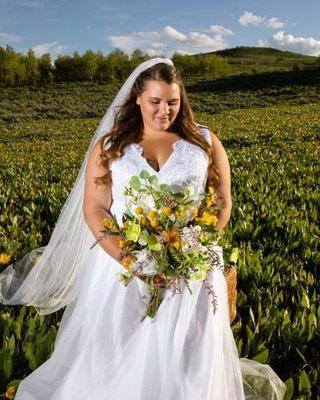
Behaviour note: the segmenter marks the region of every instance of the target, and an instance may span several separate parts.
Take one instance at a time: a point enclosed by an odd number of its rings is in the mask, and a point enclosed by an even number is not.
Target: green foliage
[[[26,55],[14,51],[13,47],[7,45],[6,47],[0,47],[0,86],[35,85],[56,82],[84,81],[91,82],[105,82],[110,83],[123,81],[138,64],[151,58],[138,48],[133,51],[130,57],[120,49],[116,49],[105,56],[100,50],[96,52],[88,49],[82,56],[77,51],[71,55],[60,55],[52,62],[49,52],[37,58],[31,48]],[[292,71],[297,72],[317,68],[319,62],[317,57],[309,56],[273,49],[249,47],[239,47],[241,48],[228,49],[205,54],[187,55],[175,53],[171,59],[178,68],[184,79],[193,79],[197,77],[201,79],[214,79],[231,76],[252,75],[277,71]]]
[[[192,108],[195,112],[218,113],[228,110],[281,105],[296,105],[320,102],[320,78],[319,69],[305,71],[268,73],[206,80],[200,76],[187,77],[184,81]],[[101,118],[113,99],[120,86],[120,82],[115,81],[111,83],[83,82],[78,83],[66,82],[45,84],[41,86],[11,87],[0,87],[0,126],[10,122],[16,122],[49,119],[70,119],[94,117]]]

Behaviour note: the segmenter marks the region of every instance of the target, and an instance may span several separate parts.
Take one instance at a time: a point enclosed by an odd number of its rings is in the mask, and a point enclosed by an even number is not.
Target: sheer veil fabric
[[[124,84],[103,117],[91,141],[74,185],[63,207],[48,244],[29,253],[16,263],[9,266],[0,274],[0,299],[3,304],[11,305],[18,304],[31,305],[36,307],[40,315],[49,314],[58,310],[74,300],[79,292],[80,283],[79,278],[84,266],[83,262],[91,244],[95,239],[85,222],[82,213],[82,205],[83,199],[85,170],[89,154],[98,140],[113,127],[116,109],[121,106],[128,95],[135,80],[141,72],[160,62],[174,65],[170,59],[154,58],[141,64],[133,71]]]
[[[181,295],[173,297],[166,293],[155,320],[148,318],[142,323],[138,320],[145,310],[145,303],[141,297],[146,291],[145,283],[137,280],[130,287],[124,288],[115,278],[115,274],[122,271],[122,266],[98,246],[89,251],[90,247],[95,239],[83,219],[82,212],[85,167],[91,150],[98,139],[112,128],[115,116],[115,109],[123,103],[138,75],[146,69],[160,62],[173,65],[170,59],[154,58],[139,65],[126,81],[101,121],[88,149],[74,186],[62,210],[48,245],[29,253],[16,263],[11,265],[0,274],[0,301],[8,305],[21,304],[35,306],[40,315],[49,314],[66,306],[57,335],[53,354],[47,361],[21,382],[15,400],[56,400],[69,398],[103,400],[123,400],[129,398],[135,400],[282,400],[286,387],[270,366],[244,358],[239,358],[229,321],[226,283],[221,271],[212,272],[210,276],[219,297],[219,312],[214,317],[211,313],[209,300],[200,283],[194,284],[191,296],[186,289]],[[179,141],[170,167],[159,171],[159,179],[169,184],[183,173],[195,187],[201,188],[206,177],[204,167],[207,161],[201,149],[185,141]],[[112,174],[116,182],[112,189],[117,198],[110,211],[119,221],[123,212],[123,200],[120,195],[126,182],[126,173],[133,174],[147,166],[139,155],[139,149],[134,145],[128,147],[125,156],[112,163]],[[202,134],[210,141],[209,131],[201,130]],[[223,264],[223,254],[220,246],[221,263]],[[192,152],[192,163],[189,159]]]

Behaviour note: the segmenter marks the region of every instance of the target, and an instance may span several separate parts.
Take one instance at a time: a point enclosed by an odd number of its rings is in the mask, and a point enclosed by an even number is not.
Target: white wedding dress
[[[181,400],[230,400],[254,399],[281,400],[286,387],[270,367],[247,359],[239,359],[237,350],[230,325],[226,281],[221,270],[210,271],[208,277],[217,294],[218,308],[214,316],[210,297],[201,283],[191,282],[192,295],[186,287],[182,293],[174,295],[168,289],[164,293],[163,300],[154,319],[147,317],[140,323],[140,318],[145,313],[147,298],[142,298],[147,292],[145,283],[135,278],[126,288],[115,276],[125,269],[98,245],[88,252],[81,278],[82,286],[79,294],[75,301],[67,305],[62,318],[51,358],[22,381],[16,395],[15,400]],[[125,206],[123,191],[131,176],[145,169],[157,176],[160,182],[177,185],[190,184],[197,191],[203,191],[206,182],[208,161],[206,153],[197,146],[181,139],[173,145],[173,152],[158,173],[153,169],[142,155],[142,148],[137,144],[128,144],[122,157],[114,161],[111,166],[113,183],[112,188],[113,203],[110,211],[120,223]],[[208,130],[202,129],[202,134],[210,141]],[[223,263],[222,248],[217,246],[217,250]]]

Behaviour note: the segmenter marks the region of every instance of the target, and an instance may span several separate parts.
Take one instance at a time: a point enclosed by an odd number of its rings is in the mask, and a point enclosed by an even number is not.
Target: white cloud
[[[164,35],[169,39],[176,41],[183,42],[187,40],[187,36],[179,32],[170,26],[166,26],[163,30]]]
[[[156,31],[148,31],[132,32],[131,34],[123,36],[107,36],[105,40],[115,47],[121,48],[121,49],[129,54],[136,48],[138,48],[152,55],[161,49],[166,49],[166,55],[168,56],[178,51],[185,54],[193,54],[201,52],[209,52],[219,50],[228,47],[228,44],[221,34],[227,35],[231,34],[228,29],[221,27],[215,29],[220,33],[214,32],[211,37],[207,34],[193,31],[188,33],[184,33],[180,32],[171,26],[165,26],[162,30]]]
[[[72,48],[69,46],[58,45],[58,41],[55,41],[50,43],[45,43],[39,44],[33,47],[32,48],[37,56],[40,56],[46,53],[50,53],[51,55],[55,55],[59,54],[65,49]]]
[[[247,27],[251,25],[254,26],[260,26],[275,29],[279,29],[283,28],[285,24],[276,17],[267,18],[256,15],[251,12],[246,11],[241,15],[240,16],[238,21],[242,27]]]
[[[166,43],[160,42],[153,42],[152,41],[151,46],[156,49],[159,48],[157,49],[163,48],[163,49],[167,47],[168,45]]]
[[[148,31],[144,32],[139,31],[141,32],[133,32],[132,35],[137,36],[139,36],[146,39],[150,39],[154,40],[155,39],[159,39],[161,38],[161,34],[159,32],[155,31]]]
[[[263,18],[259,16],[255,15],[251,12],[249,12],[245,11],[239,18],[239,20],[238,20],[241,26],[247,27],[250,25],[257,26],[261,24],[263,20]]]
[[[137,44],[138,40],[136,38],[129,36],[110,36],[108,37],[110,44],[117,48],[124,49],[128,49],[133,50],[138,47],[139,47]]]
[[[262,47],[271,47],[276,48],[282,50],[290,51],[303,54],[315,56],[320,56],[320,40],[317,40],[311,37],[309,38],[295,37],[291,34],[287,34],[286,35],[284,31],[280,31],[275,34],[267,41],[259,41],[258,45]]]
[[[282,22],[277,18],[276,17],[272,17],[272,18],[267,19],[264,24],[267,27],[275,29],[280,29],[284,27],[284,23]]]
[[[150,48],[148,50],[147,48],[145,52],[149,55],[153,57],[163,57],[164,55],[164,53],[160,50],[158,50]]]
[[[21,41],[21,37],[16,35],[9,34],[4,32],[0,32],[0,43],[8,44],[12,43],[16,43]]]
[[[225,35],[233,35],[233,34],[232,30],[228,29],[221,25],[211,25],[210,27],[210,31],[216,34]]]
[[[260,39],[257,44],[257,47],[270,47],[270,43],[268,41],[262,40]]]

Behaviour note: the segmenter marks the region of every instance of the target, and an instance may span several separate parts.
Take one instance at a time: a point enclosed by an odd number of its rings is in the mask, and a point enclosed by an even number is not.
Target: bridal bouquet
[[[151,175],[144,169],[138,176],[132,176],[129,182],[129,187],[125,187],[126,203],[126,209],[122,218],[122,227],[117,223],[116,219],[106,218],[102,220],[104,235],[121,235],[120,246],[124,255],[121,262],[128,271],[117,275],[118,279],[126,286],[136,277],[144,280],[148,285],[148,291],[150,299],[146,312],[141,321],[147,316],[154,317],[161,302],[161,292],[166,289],[171,290],[173,294],[181,293],[182,284],[186,286],[192,295],[192,291],[189,284],[191,280],[204,282],[208,294],[212,296],[213,313],[216,313],[217,303],[215,293],[206,276],[207,272],[215,268],[220,268],[224,274],[224,269],[214,248],[221,240],[222,233],[215,228],[218,221],[217,216],[217,211],[224,207],[216,205],[214,188],[210,186],[208,192],[193,193],[191,187],[187,186],[177,188],[166,184],[160,184],[156,175]],[[152,286],[157,282],[162,282],[161,287]]]

